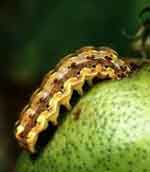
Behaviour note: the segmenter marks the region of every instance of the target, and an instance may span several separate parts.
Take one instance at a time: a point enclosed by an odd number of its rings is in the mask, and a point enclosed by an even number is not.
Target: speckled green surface
[[[108,81],[98,84],[91,89],[85,96],[81,98],[71,112],[67,114],[67,118],[59,128],[53,138],[36,160],[32,160],[28,153],[24,152],[19,157],[16,168],[18,172],[93,172],[150,172],[150,66],[146,66],[137,73],[120,81]],[[75,119],[75,115],[80,114],[79,119]]]

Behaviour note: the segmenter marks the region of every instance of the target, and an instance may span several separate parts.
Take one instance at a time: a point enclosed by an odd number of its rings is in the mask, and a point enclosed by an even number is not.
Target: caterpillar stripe
[[[85,47],[63,58],[58,65],[45,76],[43,81],[40,87],[33,93],[27,106],[23,110],[20,115],[19,119],[16,124],[15,136],[18,141],[20,145],[33,154],[36,151],[35,146],[40,133],[45,130],[46,130],[50,121],[53,125],[57,125],[58,118],[60,114],[60,106],[63,105],[69,110],[71,109],[70,101],[74,90],[78,92],[82,97],[83,93],[83,87],[86,81],[90,85],[92,85],[92,80],[97,77],[99,80],[110,79],[120,79],[128,75],[129,72],[131,71],[129,63],[119,59],[118,54],[112,49],[108,47],[101,47],[97,48],[91,47]]]

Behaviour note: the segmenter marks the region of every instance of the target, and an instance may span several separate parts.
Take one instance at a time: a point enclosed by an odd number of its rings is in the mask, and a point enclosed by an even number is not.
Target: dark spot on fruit
[[[81,108],[79,106],[78,109],[77,107],[73,113],[75,121],[76,120],[78,120],[80,116],[81,110]]]

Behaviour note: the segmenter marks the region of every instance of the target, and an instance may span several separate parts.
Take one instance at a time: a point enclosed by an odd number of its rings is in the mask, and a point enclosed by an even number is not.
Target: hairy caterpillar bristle
[[[35,152],[35,147],[39,134],[47,128],[50,121],[53,125],[57,125],[60,112],[60,108],[62,105],[66,107],[67,110],[71,110],[71,106],[70,101],[73,95],[73,91],[77,91],[79,95],[83,96],[83,87],[86,81],[91,87],[94,78],[97,78],[101,80],[108,79],[120,79],[128,75],[131,70],[129,65],[122,60],[118,58],[118,54],[113,50],[107,47],[93,48],[95,47],[85,47],[81,49],[70,55],[65,57],[56,67],[56,68],[48,73],[45,77],[39,89],[36,90],[31,97],[29,103],[26,107],[22,112],[20,118],[17,123],[16,132],[16,137],[19,142],[24,148],[33,153]]]

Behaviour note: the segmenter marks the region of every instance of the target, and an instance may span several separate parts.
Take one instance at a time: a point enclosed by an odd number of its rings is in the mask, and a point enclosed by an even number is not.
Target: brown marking
[[[80,115],[81,111],[81,107],[77,107],[73,113],[74,116],[74,120],[79,120]]]

